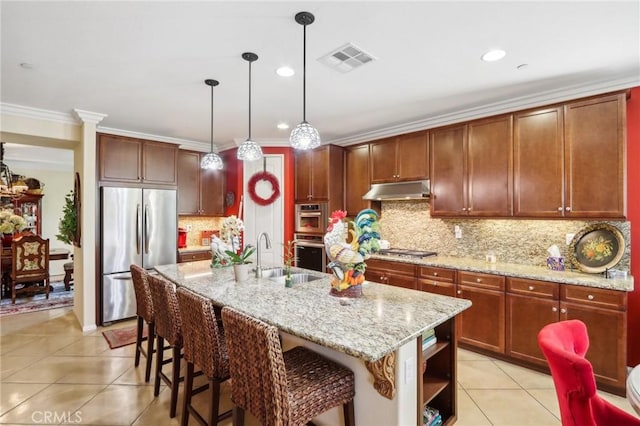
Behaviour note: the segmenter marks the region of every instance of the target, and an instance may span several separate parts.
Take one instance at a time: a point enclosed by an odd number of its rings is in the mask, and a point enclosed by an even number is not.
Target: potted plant
[[[256,248],[251,245],[247,245],[239,254],[234,252],[230,250],[225,251],[225,252],[234,268],[234,272],[236,279],[238,282],[247,280],[249,275],[251,260],[248,258],[255,252]]]
[[[65,200],[63,208],[63,215],[59,221],[59,233],[55,235],[58,240],[66,244],[72,245],[74,243],[75,235],[77,228],[77,212],[74,201],[74,191],[72,190],[65,196]]]

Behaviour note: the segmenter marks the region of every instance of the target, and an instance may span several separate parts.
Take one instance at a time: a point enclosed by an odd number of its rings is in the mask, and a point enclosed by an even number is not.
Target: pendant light
[[[259,58],[255,53],[246,52],[242,54],[242,58],[249,62],[249,105],[248,136],[247,140],[242,143],[238,149],[237,154],[237,159],[245,161],[254,161],[262,158],[262,151],[259,145],[255,142],[251,140],[251,64]]]
[[[295,15],[295,19],[297,23],[303,26],[303,121],[291,131],[290,139],[290,143],[294,149],[306,150],[318,147],[321,143],[320,135],[316,129],[306,121],[306,26],[314,22],[314,15],[308,12],[300,12]]]
[[[203,157],[199,166],[203,169],[215,170],[219,170],[223,169],[223,162],[221,158],[218,154],[213,152],[213,105],[214,107],[213,98],[213,88],[219,84],[218,80],[210,79],[206,79],[204,83],[211,87],[211,132],[210,137],[211,143],[210,152]]]

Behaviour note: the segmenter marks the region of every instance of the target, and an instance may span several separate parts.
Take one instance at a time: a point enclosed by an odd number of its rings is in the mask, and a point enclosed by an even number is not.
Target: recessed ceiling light
[[[277,126],[277,128],[281,130],[285,130],[289,128],[289,125],[286,123],[279,123]]]
[[[506,52],[502,50],[498,49],[494,49],[489,51],[482,55],[481,59],[484,61],[489,62],[496,61],[502,59],[506,54]]]
[[[277,74],[282,77],[290,77],[294,75],[295,73],[295,71],[291,68],[287,66],[283,66],[279,68],[276,71]]]

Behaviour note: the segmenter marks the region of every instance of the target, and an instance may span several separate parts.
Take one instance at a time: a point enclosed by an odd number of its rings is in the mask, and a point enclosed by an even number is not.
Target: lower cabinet
[[[503,354],[505,347],[505,278],[501,276],[471,272],[459,271],[458,276],[457,297],[472,300],[472,306],[457,317],[458,325],[458,336],[459,342],[497,353]]]
[[[210,250],[202,250],[198,251],[180,252],[178,255],[178,263],[181,263],[194,261],[207,260],[212,259],[212,254]]]
[[[377,259],[370,259],[366,261],[367,267],[365,274],[366,279],[374,282],[412,289],[416,289],[417,284],[416,275],[416,265],[408,263],[388,261]]]
[[[456,297],[456,270],[436,267],[419,267],[418,278],[418,290],[452,297]]]

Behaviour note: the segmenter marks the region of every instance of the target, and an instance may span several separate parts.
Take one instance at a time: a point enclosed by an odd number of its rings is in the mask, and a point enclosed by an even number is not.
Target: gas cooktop
[[[407,249],[394,248],[392,249],[383,249],[378,252],[378,254],[385,255],[390,255],[402,257],[415,258],[422,258],[432,256],[436,256],[437,254],[436,252],[419,250]]]

